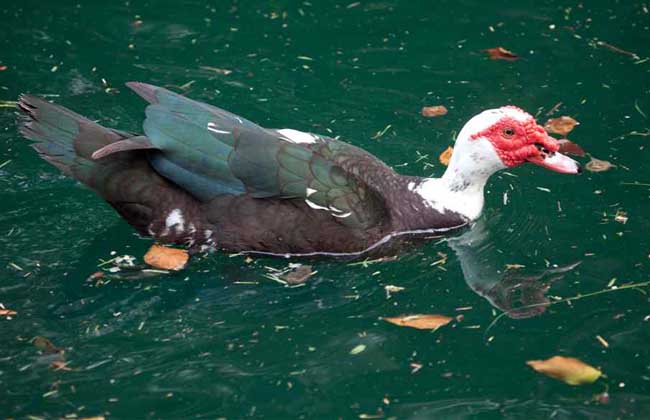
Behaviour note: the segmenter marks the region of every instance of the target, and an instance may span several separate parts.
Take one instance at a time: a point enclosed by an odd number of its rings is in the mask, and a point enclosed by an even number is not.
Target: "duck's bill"
[[[556,152],[554,153],[528,158],[528,162],[532,163],[559,173],[570,174],[576,174],[581,172],[580,164],[574,160],[560,153]]]

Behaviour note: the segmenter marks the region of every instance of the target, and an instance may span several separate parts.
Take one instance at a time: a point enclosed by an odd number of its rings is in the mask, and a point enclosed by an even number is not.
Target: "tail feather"
[[[21,134],[34,142],[32,146],[42,158],[66,174],[86,184],[108,202],[130,223],[145,235],[148,227],[168,205],[180,206],[184,203],[193,203],[194,199],[155,172],[149,164],[146,151],[125,149],[96,159],[92,157],[93,153],[109,145],[128,139],[142,143],[146,139],[132,134],[104,127],[74,112],[31,95],[21,95],[18,104],[21,115],[19,123]]]
[[[75,177],[81,177],[80,180],[86,182],[82,175],[88,167],[93,165],[91,157],[93,151],[124,137],[108,129],[103,127],[74,112],[31,95],[22,95],[19,100],[18,106],[22,114],[20,121],[20,131],[22,135],[35,142],[32,146],[41,157],[68,175]]]

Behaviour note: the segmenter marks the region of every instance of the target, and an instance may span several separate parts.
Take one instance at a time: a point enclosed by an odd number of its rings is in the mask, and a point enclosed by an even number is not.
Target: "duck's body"
[[[462,226],[480,216],[483,205],[483,188],[491,173],[510,165],[507,157],[520,151],[496,146],[490,137],[470,139],[489,122],[493,125],[501,121],[496,114],[472,119],[461,132],[450,167],[441,179],[401,176],[372,155],[350,144],[331,138],[289,129],[266,129],[228,112],[147,84],[129,83],[130,87],[150,103],[144,125],[145,137],[106,128],[68,110],[31,96],[22,96],[19,104],[26,117],[21,128],[23,135],[37,142],[33,145],[44,158],[67,174],[90,186],[142,234],[151,236],[160,242],[189,244],[193,250],[220,249],[231,251],[257,251],[283,254],[346,253],[363,251],[394,232],[432,229],[447,230]],[[518,146],[532,146],[540,155],[541,148],[531,144],[543,144],[550,157],[544,155],[538,163],[555,159],[557,148],[547,136]],[[562,167],[553,169],[571,173],[570,163],[560,158]],[[530,117],[522,111],[512,108],[515,120]],[[524,155],[520,163],[532,158]]]

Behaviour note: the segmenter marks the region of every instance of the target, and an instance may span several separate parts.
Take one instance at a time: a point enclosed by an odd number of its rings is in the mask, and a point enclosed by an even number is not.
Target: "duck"
[[[288,128],[276,129],[265,128],[218,107],[194,100],[161,87],[139,82],[128,82],[127,86],[147,102],[142,133],[133,133],[105,127],[64,107],[29,94],[22,94],[18,101],[20,132],[44,160],[94,191],[141,235],[151,237],[158,243],[184,245],[191,253],[213,251],[266,253],[276,255],[330,255],[362,252],[391,237],[406,232],[451,232],[477,221],[484,207],[484,188],[490,176],[501,170],[531,163],[559,173],[576,174],[581,171],[579,163],[559,152],[560,144],[540,126],[530,114],[513,105],[486,110],[471,118],[458,133],[449,165],[440,179],[401,175],[372,154],[343,140]]]

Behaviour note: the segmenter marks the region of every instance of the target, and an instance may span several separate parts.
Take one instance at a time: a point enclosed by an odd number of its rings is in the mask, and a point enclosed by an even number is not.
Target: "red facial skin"
[[[560,147],[559,143],[553,138],[547,135],[543,127],[537,124],[532,116],[523,121],[511,117],[505,116],[488,128],[480,132],[474,134],[469,138],[473,140],[483,137],[490,141],[501,160],[508,167],[513,167],[524,163],[529,160],[542,159],[547,155],[557,152]],[[520,109],[512,106],[508,108],[516,109],[523,113]]]

